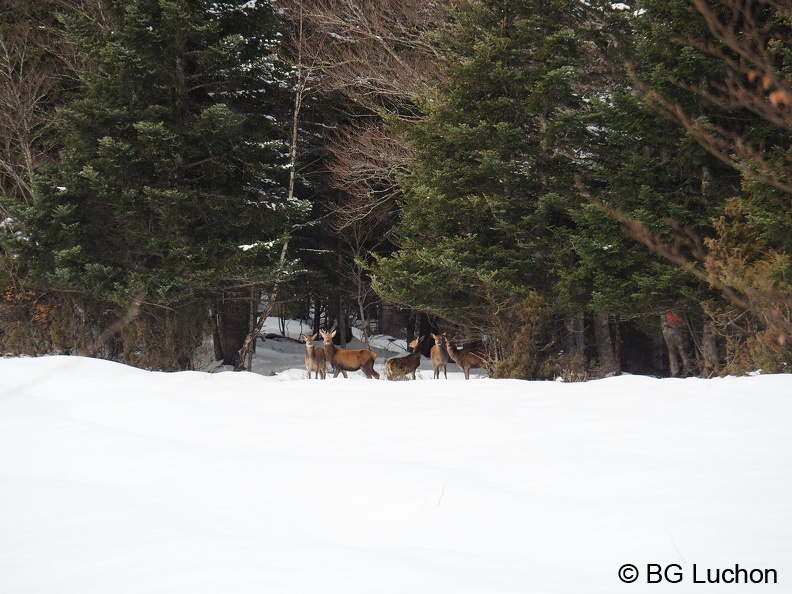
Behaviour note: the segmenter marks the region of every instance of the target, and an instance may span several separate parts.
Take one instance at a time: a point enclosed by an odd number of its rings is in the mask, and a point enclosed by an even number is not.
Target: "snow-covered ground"
[[[752,592],[792,592],[792,375],[680,380],[626,376],[577,384],[481,379],[465,380],[452,363],[448,380],[433,380],[425,358],[420,381],[374,381],[358,376],[321,381],[304,379],[302,345],[282,340],[259,342],[254,373],[153,373],[99,360],[71,357],[0,359],[0,594],[282,593],[287,594],[566,594]],[[722,579],[768,577],[770,584],[698,584],[717,575]],[[623,584],[618,572],[627,563],[638,571],[635,583]],[[382,372],[389,339],[379,339],[377,369]],[[403,352],[403,342],[390,345],[391,354]],[[654,565],[668,569],[664,583]]]

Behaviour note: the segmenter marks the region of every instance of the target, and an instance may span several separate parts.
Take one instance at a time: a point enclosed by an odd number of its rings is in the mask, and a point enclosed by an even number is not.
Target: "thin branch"
[[[585,186],[578,175],[575,182],[579,192],[587,201],[619,223],[626,234],[649,249],[653,253],[660,256],[721,292],[733,304],[766,319],[787,335],[792,335],[792,322],[787,312],[792,308],[792,296],[781,293],[772,287],[766,286],[758,289],[724,272],[723,263],[718,261],[705,251],[704,243],[699,237],[686,244],[694,258],[685,254],[679,244],[671,245],[636,219],[594,197]],[[685,234],[691,236],[689,229]]]
[[[130,305],[124,315],[119,318],[105,329],[96,340],[95,340],[87,347],[80,352],[80,356],[92,357],[111,339],[119,334],[123,328],[134,321],[139,315],[141,307],[145,294],[142,291],[133,297]]]

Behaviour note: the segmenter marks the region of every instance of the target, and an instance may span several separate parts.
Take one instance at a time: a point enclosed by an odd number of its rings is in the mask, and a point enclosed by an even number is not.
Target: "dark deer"
[[[372,378],[379,379],[380,375],[374,369],[374,365],[377,355],[372,351],[365,349],[352,350],[337,348],[333,342],[333,338],[336,333],[336,329],[328,333],[320,330],[320,335],[322,336],[326,357],[333,367],[335,379],[341,372],[346,379],[347,375],[347,371],[353,371],[362,370],[366,377],[370,379]]]
[[[314,371],[316,380],[321,374],[321,379],[326,379],[326,358],[324,349],[315,347],[315,341],[318,335],[309,336],[302,334],[299,337],[304,338],[306,348],[305,363],[309,380],[311,377],[311,372]]]
[[[434,379],[439,379],[441,368],[443,372],[446,380],[447,378],[447,365],[449,357],[445,344],[446,338],[445,333],[437,335],[431,334],[435,342],[430,351],[430,356],[434,373]]]
[[[411,353],[405,356],[390,359],[385,363],[388,379],[393,380],[402,375],[406,376],[411,374],[413,380],[416,380],[416,371],[420,364],[421,353],[420,348],[425,337],[419,337],[410,342],[408,347],[412,349]]]
[[[456,342],[452,339],[446,338],[446,347],[447,353],[451,360],[455,362],[464,372],[466,381],[469,377],[469,373],[471,368],[482,368],[486,370],[488,366],[485,360],[478,354],[469,349],[463,348],[457,351]]]

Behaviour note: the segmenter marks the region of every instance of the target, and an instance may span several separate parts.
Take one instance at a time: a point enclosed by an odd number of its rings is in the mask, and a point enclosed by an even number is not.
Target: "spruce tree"
[[[551,273],[552,228],[567,219],[552,193],[558,185],[568,185],[572,177],[565,145],[556,123],[582,99],[575,91],[575,81],[587,64],[582,42],[573,25],[587,8],[579,2],[558,0],[551,2],[499,1],[467,1],[456,6],[454,25],[442,42],[449,61],[444,80],[423,102],[424,119],[405,131],[416,153],[411,172],[401,180],[404,196],[401,220],[397,232],[401,248],[393,257],[379,260],[375,285],[382,296],[421,308],[480,333],[494,336],[496,320],[534,289],[546,290]]]
[[[644,1],[642,11],[633,14],[632,68],[630,85],[601,106],[600,137],[604,144],[595,151],[596,171],[604,185],[598,196],[634,238],[664,257],[667,263],[653,263],[654,272],[643,277],[656,307],[680,307],[693,313],[706,324],[697,337],[702,361],[709,359],[703,342],[712,336],[711,315],[728,337],[729,358],[734,360],[743,329],[756,334],[767,323],[771,329],[766,351],[781,352],[790,321],[781,312],[788,307],[789,268],[788,257],[789,219],[782,205],[790,194],[755,175],[765,163],[772,172],[788,150],[788,128],[767,117],[776,87],[768,86],[766,98],[759,93],[757,105],[751,106],[750,74],[761,67],[746,60],[745,55],[764,56],[773,75],[785,80],[788,30],[787,14],[773,2],[759,2],[744,13],[735,3],[723,2],[702,12],[685,0]],[[768,368],[780,369],[779,357],[772,354],[765,363],[753,363]],[[736,311],[743,322],[731,328],[726,313]],[[787,164],[775,170],[778,179],[786,178]],[[723,35],[717,34],[717,18],[726,23]],[[762,144],[762,150],[752,153],[744,148]]]
[[[97,14],[66,14],[63,18],[66,35],[83,55],[82,95],[60,111],[58,125],[65,145],[60,162],[39,180],[37,202],[23,214],[27,233],[20,245],[20,256],[38,281],[60,290],[80,293],[89,303],[124,312],[133,301],[141,305],[136,320],[126,328],[114,354],[139,365],[169,369],[189,367],[213,301],[227,288],[267,280],[278,262],[279,242],[298,206],[284,200],[285,154],[283,138],[273,122],[284,99],[279,95],[284,77],[274,56],[278,25],[269,3],[227,2],[186,2],[179,0],[104,0]]]

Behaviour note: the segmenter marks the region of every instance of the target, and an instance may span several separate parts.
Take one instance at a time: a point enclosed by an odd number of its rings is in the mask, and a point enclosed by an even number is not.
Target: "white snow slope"
[[[258,373],[154,373],[78,356],[0,360],[0,594],[284,593],[337,594],[575,594],[721,592],[792,592],[792,375],[680,380],[627,376],[576,384],[462,378],[455,368],[450,379],[407,381],[351,379],[305,380],[305,370],[289,369],[271,378]]]

